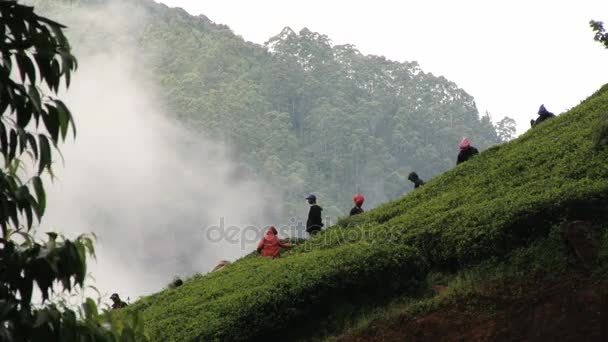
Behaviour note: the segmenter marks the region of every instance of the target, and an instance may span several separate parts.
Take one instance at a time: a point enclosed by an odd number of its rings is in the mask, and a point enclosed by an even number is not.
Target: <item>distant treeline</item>
[[[86,32],[68,31],[78,52],[78,43],[95,45],[100,49],[118,42],[136,48],[142,55],[142,71],[157,81],[169,112],[185,125],[232,147],[242,167],[235,174],[240,177],[255,177],[267,180],[282,192],[282,198],[261,199],[285,203],[285,217],[303,216],[303,194],[316,193],[328,216],[346,215],[353,193],[364,192],[370,206],[401,196],[412,188],[406,177],[413,170],[426,180],[455,165],[458,141],[465,135],[478,147],[483,149],[510,137],[514,122],[506,117],[496,128],[487,115],[480,117],[473,97],[447,79],[423,72],[416,62],[394,62],[380,56],[362,55],[353,45],[333,45],[327,36],[304,29],[297,33],[287,27],[263,46],[246,42],[224,25],[217,25],[204,16],[191,16],[182,10],[169,8],[149,0],[129,0],[120,2],[118,10],[132,11],[134,20],[126,24],[122,36],[108,36],[92,27]],[[51,0],[39,4],[50,9],[75,5],[75,1]],[[87,34],[88,39],[77,39],[83,33]],[[107,1],[88,1],[97,5]]]

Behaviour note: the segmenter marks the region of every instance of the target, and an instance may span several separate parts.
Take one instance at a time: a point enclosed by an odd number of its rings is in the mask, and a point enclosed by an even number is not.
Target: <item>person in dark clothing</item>
[[[353,200],[355,204],[355,206],[351,209],[349,217],[350,216],[352,216],[363,213],[364,211],[362,207],[362,205],[364,202],[364,196],[360,194],[358,194],[354,196]]]
[[[470,140],[467,138],[463,138],[459,145],[460,151],[457,158],[457,165],[468,160],[479,153],[477,149],[475,147],[471,146]]]
[[[322,218],[322,208],[316,202],[316,196],[311,194],[306,199],[310,205],[310,208],[306,225],[306,230],[310,235],[314,235],[320,231],[323,227]]]
[[[533,127],[546,120],[555,117],[555,115],[547,110],[544,105],[541,105],[538,112],[539,117],[535,120],[531,120],[531,126]]]
[[[414,183],[414,187],[417,188],[425,184],[423,180],[420,179],[416,172],[411,172],[408,176],[408,180],[409,180]]]
[[[113,302],[112,306],[112,310],[120,309],[126,307],[127,305],[128,304],[122,301],[117,293],[113,293],[110,298]]]

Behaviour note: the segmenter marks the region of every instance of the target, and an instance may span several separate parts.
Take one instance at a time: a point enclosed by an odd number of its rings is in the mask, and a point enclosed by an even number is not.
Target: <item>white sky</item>
[[[285,0],[217,0],[213,1],[191,0],[155,0],[173,7],[181,7],[193,14],[204,14],[214,22],[228,25],[234,32],[249,41],[261,44],[287,25],[298,31],[304,27],[329,36],[335,44],[352,43],[364,54],[383,55],[392,60],[419,62],[424,71],[443,76],[456,83],[475,97],[480,113],[488,110],[495,121],[507,115],[517,119],[519,133],[526,130],[542,102],[551,111],[558,114],[574,106],[608,81],[608,50],[593,40],[593,33],[587,23],[592,19],[608,22],[608,0],[517,0],[503,1],[477,0],[376,0],[372,1],[324,0],[291,1]]]

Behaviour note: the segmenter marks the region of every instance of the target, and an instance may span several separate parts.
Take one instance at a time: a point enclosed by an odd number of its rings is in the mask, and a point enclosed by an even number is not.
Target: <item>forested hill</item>
[[[85,33],[72,19],[70,33],[77,55],[80,43],[101,46],[126,42],[139,51],[146,65],[144,72],[161,86],[163,100],[168,104],[169,112],[186,125],[234,148],[236,159],[243,165],[241,174],[270,180],[282,192],[287,214],[301,216],[303,194],[317,193],[329,216],[343,215],[349,206],[353,194],[360,191],[365,194],[370,206],[396,198],[412,188],[406,178],[410,171],[417,171],[423,179],[428,179],[454,166],[458,140],[464,136],[469,136],[477,147],[484,148],[501,141],[488,116],[480,117],[472,96],[447,79],[424,72],[416,62],[395,62],[380,56],[364,55],[351,45],[334,45],[328,36],[303,29],[298,33],[287,27],[263,46],[247,42],[224,25],[215,24],[205,16],[192,16],[180,9],[172,9],[149,0],[116,1],[117,11],[135,19],[125,21],[128,35],[119,37],[99,32],[89,21]],[[111,0],[79,1],[46,0],[35,3],[42,11],[54,11],[57,19],[67,18],[70,9],[89,5],[92,12]]]

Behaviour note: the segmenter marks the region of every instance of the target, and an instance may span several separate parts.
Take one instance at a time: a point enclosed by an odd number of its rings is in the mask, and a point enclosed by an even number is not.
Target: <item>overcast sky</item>
[[[456,83],[475,97],[480,112],[489,111],[495,121],[506,115],[517,119],[519,133],[527,129],[540,104],[557,114],[574,106],[608,81],[608,51],[592,39],[593,34],[587,22],[592,19],[608,22],[608,0],[514,0],[506,1],[470,0],[377,0],[371,1],[323,0],[294,1],[280,0],[217,0],[213,1],[193,0],[156,0],[173,7],[181,7],[193,14],[204,14],[214,22],[228,25],[234,32],[249,41],[261,44],[286,26],[298,30],[304,27],[327,35],[336,44],[352,43],[364,54],[383,55],[392,60],[419,62],[424,71],[443,76]]]

